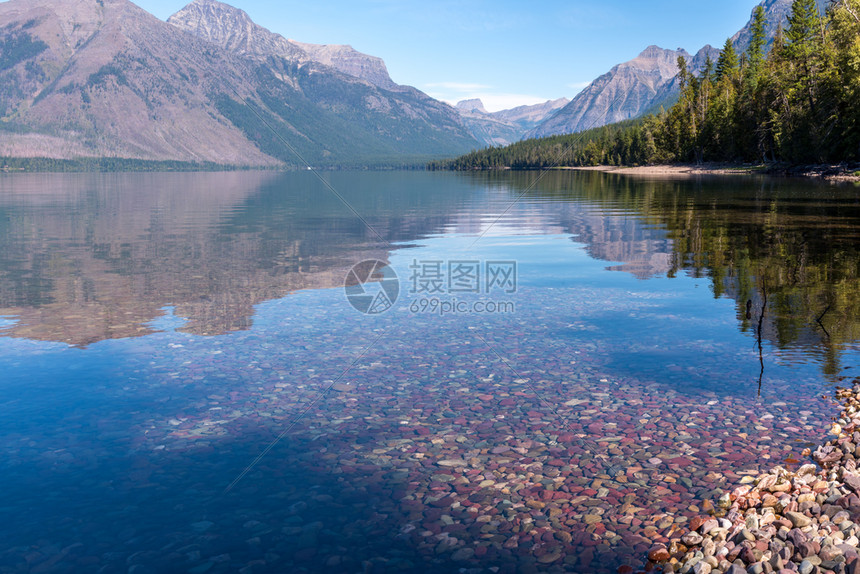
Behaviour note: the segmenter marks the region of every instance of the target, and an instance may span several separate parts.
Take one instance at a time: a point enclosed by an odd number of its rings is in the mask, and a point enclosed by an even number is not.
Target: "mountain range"
[[[366,57],[346,46],[318,46],[292,42],[253,23],[244,12],[213,0],[196,0],[165,23],[126,0],[12,0],[0,4],[0,120],[0,156],[69,158],[86,157],[117,157],[147,160],[172,160],[253,166],[294,165],[362,165],[410,161],[461,153],[478,146],[454,109],[413,88],[393,84],[379,58]]]
[[[488,112],[480,99],[472,99],[459,102],[456,107],[461,116],[463,122],[472,135],[479,141],[488,146],[506,145],[518,141],[549,117],[569,103],[568,98],[561,98],[534,105],[526,105],[507,110],[495,112]]]
[[[505,145],[524,138],[571,133],[669,108],[678,98],[677,59],[683,56],[693,72],[701,72],[708,57],[715,61],[720,52],[709,45],[695,53],[650,46],[632,60],[613,67],[570,100],[564,98],[498,112],[488,113],[480,100],[466,100],[453,107],[392,79],[383,60],[343,45],[318,45],[289,40],[255,23],[245,12],[214,0],[196,0],[163,22],[127,0],[11,0],[0,3],[0,157],[41,157],[63,159],[97,157],[198,162],[243,166],[371,166],[412,164],[432,158],[458,155],[477,147]],[[763,0],[771,40],[786,20],[793,0]],[[749,45],[750,23],[733,37],[739,51]]]

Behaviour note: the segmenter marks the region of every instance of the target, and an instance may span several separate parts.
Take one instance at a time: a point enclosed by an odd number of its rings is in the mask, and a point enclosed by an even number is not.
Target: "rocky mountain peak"
[[[463,112],[477,112],[485,114],[489,113],[485,108],[482,100],[476,98],[474,99],[469,99],[461,101],[456,104],[457,109]]]
[[[12,22],[19,20],[23,22],[34,22],[29,28],[34,32],[44,32],[52,35],[52,41],[57,40],[63,43],[66,49],[74,50],[86,43],[103,25],[107,19],[116,21],[121,12],[126,19],[134,20],[144,15],[144,11],[128,0],[80,0],[76,2],[66,2],[55,0],[11,0],[7,2],[0,2],[0,19]],[[49,33],[46,27],[52,27]]]
[[[679,56],[691,61],[691,55],[684,50],[667,50],[651,44],[634,59],[616,66],[593,82],[558,112],[550,116],[529,133],[527,137],[544,137],[550,135],[576,132],[636,117],[664,101],[678,72],[677,63]]]
[[[721,52],[722,51],[710,45],[705,45],[690,61],[688,58],[689,65],[691,70],[697,73],[699,73],[705,69],[706,63],[709,56],[714,67],[716,64]]]
[[[303,51],[289,42],[281,36],[273,33],[253,22],[248,14],[242,10],[215,0],[195,0],[167,20],[169,24],[209,41],[237,54],[262,59],[270,55],[275,55],[292,60],[301,59],[304,55]]]
[[[254,23],[246,12],[216,0],[196,0],[169,18],[168,23],[218,45],[232,52],[260,60],[275,56],[302,63],[313,62],[334,68],[340,72],[388,90],[396,90],[400,87],[392,81],[382,59],[359,52],[348,45],[321,45],[304,43],[288,39]]]
[[[400,87],[390,78],[387,67],[382,59],[359,52],[349,45],[322,45],[298,42],[294,40],[287,40],[293,45],[304,52],[311,60],[334,68],[345,74],[365,80],[378,87],[390,90],[396,90]]]
[[[638,59],[658,59],[664,57],[669,50],[663,49],[662,47],[655,45],[651,45],[646,48],[638,55]]]
[[[628,67],[651,73],[656,73],[664,81],[673,78],[678,72],[677,62],[679,57],[683,57],[689,61],[691,57],[689,53],[682,49],[674,50],[665,49],[652,45],[647,48],[634,59],[626,63],[620,65],[619,68],[624,67]]]

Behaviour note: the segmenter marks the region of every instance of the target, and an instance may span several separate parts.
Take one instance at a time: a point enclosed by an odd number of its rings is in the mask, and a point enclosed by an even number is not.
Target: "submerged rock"
[[[668,550],[663,546],[652,547],[647,557],[652,564],[680,564],[680,572],[750,574],[796,572],[802,574],[835,573],[860,574],[860,539],[855,535],[860,531],[851,520],[851,516],[860,517],[860,480],[853,457],[860,437],[860,381],[856,381],[853,389],[838,389],[837,396],[843,403],[842,419],[830,429],[836,437],[816,449],[812,456],[819,465],[805,464],[793,472],[780,466],[756,478],[745,476],[740,487],[719,496],[716,513],[721,516],[718,520],[698,515],[688,521],[688,530],[672,540]]]

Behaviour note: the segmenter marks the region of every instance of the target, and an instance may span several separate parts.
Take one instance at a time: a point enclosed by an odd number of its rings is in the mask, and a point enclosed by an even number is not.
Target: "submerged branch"
[[[767,306],[767,294],[764,285],[762,288],[762,295],[763,299],[761,313],[758,321],[757,334],[757,342],[759,354],[760,366],[760,372],[758,382],[758,396],[760,397],[761,393],[764,371],[763,347],[762,342],[763,323]]]
[[[827,306],[822,314],[818,318],[817,316],[816,322],[821,328],[824,332],[828,339],[830,338],[829,332],[827,330],[821,322],[825,315],[828,313],[832,306],[832,303]]]

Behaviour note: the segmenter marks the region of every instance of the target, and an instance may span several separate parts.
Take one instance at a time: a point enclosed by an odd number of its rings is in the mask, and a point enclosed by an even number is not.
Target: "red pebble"
[[[666,547],[662,545],[656,545],[649,550],[648,555],[648,559],[652,562],[657,563],[661,563],[669,561],[672,558]]]

